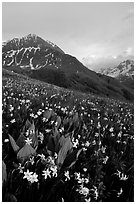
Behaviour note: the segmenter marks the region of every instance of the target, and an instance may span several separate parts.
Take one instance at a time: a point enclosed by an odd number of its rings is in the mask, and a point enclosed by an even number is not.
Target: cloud
[[[123,51],[124,52],[118,55],[112,55],[100,57],[99,56],[95,56],[95,57],[91,55],[85,58],[83,58],[82,63],[89,68],[95,71],[96,71],[102,68],[114,67],[116,66],[123,61],[129,59],[133,59],[134,61],[134,56],[133,56],[131,51],[133,50],[131,48],[127,48],[127,49]]]

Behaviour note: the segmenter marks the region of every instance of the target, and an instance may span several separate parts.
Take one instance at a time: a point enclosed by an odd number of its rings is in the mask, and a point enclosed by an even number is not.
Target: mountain
[[[126,60],[122,62],[117,66],[113,68],[102,69],[101,68],[98,72],[105,75],[118,79],[120,82],[130,88],[134,89],[134,61],[132,60]]]
[[[84,92],[88,92],[100,95],[101,96],[106,96],[114,98],[118,98],[123,100],[125,99],[133,101],[133,91],[127,87],[122,84],[117,80],[108,76],[102,75],[90,70],[86,67],[73,56],[66,54],[56,45],[50,41],[46,41],[39,37],[35,35],[29,34],[28,36],[20,38],[15,38],[7,42],[3,43],[2,48],[2,66],[7,69],[30,77],[56,85],[61,87],[78,90]]]

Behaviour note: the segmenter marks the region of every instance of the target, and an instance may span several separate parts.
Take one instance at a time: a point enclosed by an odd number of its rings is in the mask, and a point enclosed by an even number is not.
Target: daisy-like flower
[[[85,202],[90,202],[91,200],[90,196],[89,198],[85,198]]]
[[[90,143],[89,141],[86,141],[85,146],[88,147],[89,147]]]
[[[38,154],[39,157],[40,155],[41,160],[45,160],[45,155],[43,154]]]
[[[47,122],[49,120],[44,117],[42,120],[43,122]]]
[[[52,166],[50,169],[52,172],[53,177],[57,177],[57,166]]]
[[[29,115],[32,117],[34,117],[34,114],[32,113]]]
[[[74,175],[75,175],[75,179],[79,180],[80,178],[80,173],[75,172]]]
[[[108,130],[111,132],[113,132],[114,128],[112,127]]]
[[[38,182],[38,178],[37,180],[38,175],[35,173],[29,177],[29,180],[31,183]]]
[[[27,138],[25,141],[27,145],[33,144],[32,143],[32,139]]]
[[[103,163],[106,164],[109,158],[107,155],[104,159],[103,157]]]
[[[34,162],[34,157],[30,158],[30,162],[33,166]]]
[[[17,121],[14,119],[13,119],[9,122],[14,123]]]
[[[25,178],[29,181],[30,178],[33,173],[34,172],[29,172],[29,169],[27,169],[27,172],[24,172],[24,176],[23,179],[25,179]]]
[[[48,169],[41,172],[43,172],[42,176],[43,175],[46,181],[47,177],[50,177],[51,179],[51,171]]]
[[[23,171],[24,167],[20,165],[22,164],[20,162],[18,168],[19,169],[19,173],[23,173]]]
[[[117,192],[117,197],[121,197],[120,196],[123,192],[123,191],[122,187],[118,193]]]
[[[4,141],[5,143],[9,142],[9,139],[5,139]]]
[[[79,191],[79,193],[85,195],[83,196],[87,196],[89,193],[89,189],[87,187],[83,187],[81,184]]]
[[[69,171],[66,171],[64,174],[66,178],[65,177],[65,181],[70,180]]]

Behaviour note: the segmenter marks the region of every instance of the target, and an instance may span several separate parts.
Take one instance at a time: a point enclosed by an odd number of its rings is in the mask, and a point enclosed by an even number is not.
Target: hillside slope
[[[87,68],[74,57],[70,55],[66,54],[56,45],[48,41],[45,41],[39,37],[35,35],[29,35],[20,39],[16,38],[4,44],[2,48],[2,63],[3,67],[9,70],[26,75],[30,77],[62,87],[97,94],[101,96],[106,96],[114,98],[125,99],[133,101],[133,91],[129,88],[125,86],[115,79],[110,77],[95,73]]]

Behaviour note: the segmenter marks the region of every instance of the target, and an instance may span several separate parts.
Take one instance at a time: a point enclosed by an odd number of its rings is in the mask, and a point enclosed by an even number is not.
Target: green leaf
[[[56,128],[58,129],[61,124],[61,120],[60,116],[57,116],[56,123],[57,123]]]
[[[30,156],[34,155],[36,153],[36,149],[35,149],[30,145],[26,144],[23,148],[21,148],[17,155],[17,158],[22,161],[23,161],[30,158]]]
[[[19,137],[16,142],[17,145],[21,148],[25,145],[26,141],[25,143],[26,137],[25,139],[24,133],[21,133]]]
[[[72,149],[73,145],[71,141],[70,137],[66,137],[68,138],[64,138],[66,139],[65,142],[61,148],[58,154],[57,164],[60,166],[62,165],[69,151]]]
[[[31,124],[31,122],[27,119],[23,128],[22,131],[25,132],[30,128]]]
[[[47,110],[43,113],[43,117],[49,120],[53,113],[53,110]]]
[[[83,149],[78,149],[80,150],[75,150],[67,156],[64,162],[62,167],[69,167],[69,168],[73,166],[76,162],[77,161],[80,154],[82,150]]]
[[[6,182],[7,178],[6,163],[5,165],[4,161],[2,161],[2,183]]]
[[[9,139],[11,144],[14,151],[17,152],[20,148],[16,143],[12,136],[10,135],[9,134]]]

